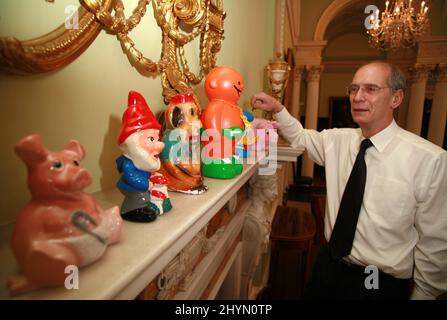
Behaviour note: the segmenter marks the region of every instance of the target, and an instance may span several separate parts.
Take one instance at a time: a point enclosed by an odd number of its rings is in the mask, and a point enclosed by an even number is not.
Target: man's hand
[[[251,104],[253,108],[254,109],[258,109],[269,112],[270,111],[276,113],[280,112],[284,107],[280,102],[271,96],[263,92],[255,94],[251,97]]]

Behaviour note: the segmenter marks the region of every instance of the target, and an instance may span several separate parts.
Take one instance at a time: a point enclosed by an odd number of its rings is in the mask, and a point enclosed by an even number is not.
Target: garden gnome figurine
[[[155,220],[160,211],[158,206],[151,202],[151,198],[150,194],[153,184],[151,181],[151,175],[160,169],[160,163],[159,156],[164,146],[163,142],[159,141],[161,127],[142,96],[138,92],[130,91],[128,98],[128,106],[123,115],[121,132],[118,139],[118,143],[123,153],[116,161],[118,170],[121,175],[116,187],[118,187],[125,197],[121,207],[121,215],[126,220],[137,222],[150,222]],[[164,199],[167,212],[171,207],[170,200],[168,196]]]
[[[149,179],[152,185],[150,194],[151,196],[151,203],[156,205],[158,207],[160,215],[165,213],[169,211],[172,207],[170,200],[168,196],[168,186],[169,180],[164,176],[156,173]]]

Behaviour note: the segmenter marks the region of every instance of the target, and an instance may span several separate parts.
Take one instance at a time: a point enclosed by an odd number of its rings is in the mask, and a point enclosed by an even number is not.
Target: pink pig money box
[[[28,187],[32,197],[19,214],[17,218],[11,242],[11,246],[18,265],[18,274],[11,276],[8,281],[8,288],[11,295],[16,295],[42,287],[63,285],[67,274],[64,272],[67,266],[81,267],[89,264],[100,258],[106,250],[107,246],[120,240],[122,229],[122,220],[117,206],[104,211],[90,194],[83,192],[84,188],[90,184],[92,179],[88,171],[80,166],[80,162],[84,157],[85,153],[82,145],[74,140],[69,141],[61,151],[55,152],[47,150],[43,145],[42,138],[38,134],[26,136],[15,145],[15,150],[19,157],[25,162],[28,172]]]

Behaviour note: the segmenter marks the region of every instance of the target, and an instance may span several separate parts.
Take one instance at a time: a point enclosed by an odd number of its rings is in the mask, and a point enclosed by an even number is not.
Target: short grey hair
[[[406,78],[404,74],[399,67],[389,62],[385,61],[378,60],[376,61],[372,61],[363,65],[362,67],[367,65],[374,64],[381,64],[387,67],[390,71],[390,75],[387,81],[388,86],[392,89],[393,93],[399,90],[403,90],[405,93],[406,87]]]
[[[388,84],[394,92],[398,91],[399,90],[403,90],[405,93],[406,87],[406,78],[402,71],[396,66],[392,64],[388,63],[388,66],[389,64],[391,70],[389,79],[388,80]]]

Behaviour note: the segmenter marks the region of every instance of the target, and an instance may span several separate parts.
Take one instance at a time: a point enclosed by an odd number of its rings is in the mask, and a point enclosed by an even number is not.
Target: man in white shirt
[[[433,299],[447,290],[447,152],[424,139],[400,128],[393,119],[393,112],[403,101],[406,79],[398,68],[388,63],[377,61],[362,66],[355,74],[352,82],[348,87],[353,119],[359,125],[360,129],[332,129],[319,132],[305,128],[275,99],[264,93],[255,94],[251,101],[254,108],[274,112],[276,119],[281,125],[281,131],[293,147],[304,146],[312,160],[325,167],[327,191],[325,222],[325,236],[329,243],[329,248],[323,247],[315,263],[312,276],[305,293],[306,298],[389,299],[406,299],[411,295],[411,299]],[[373,143],[365,152],[364,161],[367,173],[365,187],[350,253],[340,259],[334,259],[330,252],[331,238],[343,194],[361,144],[367,138]],[[370,281],[375,269],[380,271],[378,279]],[[414,280],[414,290],[409,289],[410,279]]]

